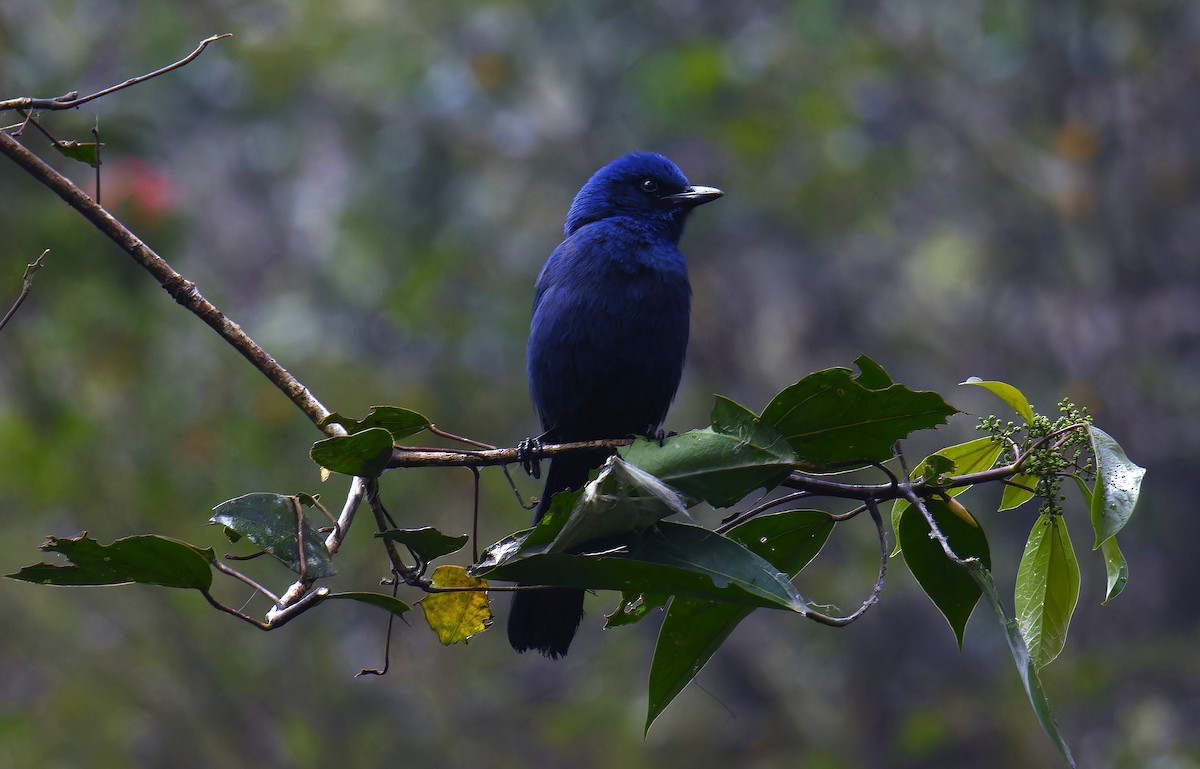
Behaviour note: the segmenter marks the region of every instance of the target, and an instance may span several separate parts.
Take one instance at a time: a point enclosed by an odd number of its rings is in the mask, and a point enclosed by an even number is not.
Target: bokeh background
[[[534,276],[559,237],[570,196],[597,166],[630,149],[656,149],[674,158],[694,182],[725,188],[728,197],[697,212],[684,239],[695,289],[690,360],[668,428],[702,426],[714,391],[757,408],[804,373],[869,354],[911,387],[938,390],[968,413],[908,451],[973,437],[975,416],[1000,407],[957,383],[974,374],[1014,382],[1046,411],[1064,394],[1082,402],[1149,472],[1138,514],[1121,539],[1133,576],[1123,596],[1102,608],[1103,571],[1081,508],[1068,508],[1085,584],[1066,652],[1043,676],[1082,767],[1200,767],[1200,615],[1194,567],[1200,300],[1200,5],[1177,0],[1102,1],[533,3],[505,2],[6,0],[0,7],[0,96],[92,91],[178,59],[211,33],[235,33],[181,71],[44,122],[59,137],[86,140],[97,121],[104,139],[103,202],[337,411],[358,415],[377,402],[418,408],[447,429],[506,446],[537,430],[525,389],[523,348]],[[560,664],[512,654],[499,631],[444,650],[418,618],[397,631],[387,677],[353,677],[382,660],[384,617],[364,607],[329,605],[267,635],[210,610],[198,595],[139,587],[71,591],[0,582],[0,767],[459,766],[494,767],[1057,766],[1056,753],[1035,722],[992,616],[979,611],[959,652],[946,625],[898,563],[879,606],[842,631],[763,611],[750,618],[643,740],[644,690],[656,622],[617,632],[599,630],[614,595],[597,596],[571,656]],[[345,493],[342,479],[321,484],[306,452],[319,433],[250,367],[78,217],[14,166],[0,163],[0,304],[15,298],[24,264],[52,249],[30,299],[0,336],[0,572],[38,561],[41,537],[89,532],[104,541],[150,531],[230,550],[206,518],[214,503],[251,491]],[[387,476],[384,497],[402,522],[469,530],[470,474],[425,470]],[[843,528],[799,587],[816,599],[854,607],[874,578],[873,530],[865,519]],[[990,531],[999,582],[1009,585],[1035,510],[993,514],[998,492],[965,496]],[[385,573],[363,521],[339,557],[339,588],[370,590]],[[484,474],[482,536],[486,545],[527,519],[499,473]],[[53,157],[50,161],[91,190],[90,169]],[[288,576],[268,563],[246,567],[281,589]],[[27,130],[25,144],[48,156],[46,140]],[[246,592],[230,585],[221,597],[240,605]]]

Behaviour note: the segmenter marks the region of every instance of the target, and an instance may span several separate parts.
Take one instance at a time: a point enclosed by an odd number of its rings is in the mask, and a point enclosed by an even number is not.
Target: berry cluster
[[[1061,514],[1060,502],[1066,498],[1061,493],[1061,485],[1064,477],[1075,476],[1087,483],[1095,477],[1089,434],[1084,428],[1093,420],[1086,408],[1077,406],[1066,397],[1057,404],[1059,415],[1053,422],[1048,416],[1035,413],[1031,422],[1018,425],[1012,421],[1006,422],[995,416],[981,417],[977,429],[1006,444],[1006,450],[1000,461],[1006,465],[1020,460],[1020,474],[1035,482],[1033,488],[1035,495],[1044,499],[1040,513]]]

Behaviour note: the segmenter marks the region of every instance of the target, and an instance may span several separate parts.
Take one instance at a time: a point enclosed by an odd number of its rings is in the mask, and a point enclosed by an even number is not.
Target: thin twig
[[[31,291],[32,287],[33,276],[43,267],[42,261],[49,253],[49,249],[45,249],[33,263],[27,264],[22,280],[22,287],[13,305],[0,321],[0,331],[4,328],[19,308],[24,302]]]
[[[98,125],[99,119],[97,115],[95,126],[92,127],[91,132],[93,134],[96,151],[95,180],[95,199],[97,204],[101,204],[102,199],[101,194],[101,168],[102,164],[101,153],[102,144],[100,140],[99,126]]]
[[[716,533],[723,534],[748,520],[776,507],[813,496],[812,492],[804,491],[798,491],[767,500],[755,506],[729,516],[722,520],[721,525],[714,530]]]
[[[297,555],[299,563],[299,568],[298,572],[300,581],[307,581],[307,559],[304,547],[304,527],[305,519],[302,506],[297,497],[292,496],[288,498],[294,510],[297,529]]]
[[[78,97],[78,91],[73,91],[60,97],[46,98],[21,97],[0,101],[0,111],[11,110],[62,110],[74,108],[91,101],[157,77],[184,66],[199,56],[210,43],[233,36],[231,32],[205,38],[192,53],[180,60],[150,73],[135,77],[121,83],[82,97]]]
[[[479,562],[479,529],[480,507],[480,487],[481,475],[478,467],[469,468],[473,476],[474,483],[472,529],[471,541],[472,543],[472,562]]]
[[[887,570],[889,551],[886,529],[877,502],[871,498],[864,503],[877,527],[880,547],[880,564],[877,579],[871,593],[854,612],[843,617],[835,617],[811,610],[807,612],[805,616],[821,624],[837,627],[845,626],[858,619],[872,606],[879,600],[884,584]]]
[[[217,570],[242,582],[268,598],[279,608],[284,608],[281,599],[268,589],[246,575],[228,566],[219,560],[213,559],[212,564]]]
[[[399,446],[394,451],[387,465],[388,469],[419,467],[481,467],[514,464],[521,460],[518,448],[495,448],[475,451],[424,447],[419,448]],[[538,448],[539,458],[597,448],[614,449],[632,444],[633,439],[623,438],[610,440],[597,440],[545,445]]]
[[[248,623],[261,630],[266,631],[272,629],[268,623],[264,623],[237,610],[222,604],[206,591],[201,591],[202,595],[211,606],[221,611]]]
[[[901,489],[904,493],[904,498],[922,514],[930,528],[930,537],[938,541],[946,557],[957,565],[966,568],[980,559],[973,557],[965,559],[959,557],[951,547],[946,536],[941,530],[928,507],[909,483],[901,483]]]
[[[420,570],[410,566],[404,562],[392,540],[385,538],[381,538],[386,553],[391,563],[393,572],[408,585],[420,586],[428,581],[423,579]],[[365,494],[368,505],[375,517],[378,530],[383,532],[395,527],[379,496],[378,479],[366,479]]]
[[[388,611],[388,619],[386,629],[384,645],[383,664],[381,668],[362,668],[355,676],[373,675],[382,676],[386,675],[390,668],[390,646],[393,633],[394,624],[397,617],[394,613]],[[400,581],[400,574],[393,573],[392,588],[393,586],[393,598],[397,598]]]
[[[431,423],[426,428],[428,431],[440,437],[470,445],[480,449],[496,449],[496,446],[455,434],[444,430]]]

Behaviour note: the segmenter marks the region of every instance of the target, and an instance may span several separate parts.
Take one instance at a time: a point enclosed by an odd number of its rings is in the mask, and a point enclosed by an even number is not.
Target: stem
[[[42,268],[42,261],[49,252],[49,249],[45,249],[34,262],[27,265],[22,280],[22,287],[13,305],[0,321],[0,331],[4,328],[20,307],[24,302],[32,289],[33,279],[34,274]]]
[[[210,562],[217,570],[242,582],[268,598],[279,608],[284,608],[280,598],[268,589],[246,575],[228,566],[219,560],[214,559]]]
[[[886,530],[877,502],[872,499],[867,499],[865,505],[876,525],[880,544],[880,565],[876,581],[871,593],[854,612],[843,617],[835,617],[811,610],[806,613],[806,617],[821,624],[837,627],[841,627],[849,624],[859,618],[872,606],[877,602],[884,586],[889,556],[889,551]]]
[[[22,110],[40,109],[45,110],[62,110],[74,108],[86,103],[159,76],[186,65],[199,56],[210,43],[230,37],[233,33],[225,33],[205,38],[192,53],[180,60],[152,72],[129,79],[124,82],[79,98],[77,91],[59,97],[47,98],[21,97],[0,101],[0,111],[17,109]]]

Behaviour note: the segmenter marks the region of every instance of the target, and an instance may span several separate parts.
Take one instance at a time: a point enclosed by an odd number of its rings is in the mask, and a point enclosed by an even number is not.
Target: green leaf
[[[726,434],[748,437],[752,435],[759,422],[758,415],[746,407],[722,395],[716,395],[710,414],[710,420],[714,431]]]
[[[383,428],[375,427],[344,436],[338,436],[316,442],[310,450],[310,456],[317,464],[331,471],[359,477],[375,477],[385,469],[392,453],[393,445],[392,433]]]
[[[83,162],[94,168],[99,166],[99,145],[94,142],[82,143],[72,140],[55,142],[51,146],[67,158]]]
[[[661,447],[656,441],[639,439],[619,452],[625,461],[636,466],[694,500],[703,500],[716,507],[728,507],[758,488],[773,488],[791,473],[797,458],[785,441],[778,437],[769,425],[739,426],[725,426],[733,433],[717,432],[710,428],[692,431],[668,438]]]
[[[336,412],[330,414],[319,423],[320,428],[333,423],[339,424],[351,434],[360,432],[373,428],[383,428],[390,432],[395,443],[431,427],[431,422],[424,416],[410,409],[393,406],[372,406],[367,416],[360,420],[355,420],[344,416]]]
[[[944,448],[931,455],[948,459],[953,462],[952,474],[962,475],[985,471],[992,468],[1003,451],[1003,444],[989,437],[984,437]],[[953,495],[971,487],[959,487],[948,491]],[[917,477],[926,474],[923,469]],[[917,469],[922,469],[919,464]]]
[[[334,599],[352,600],[374,606],[385,610],[397,616],[401,616],[412,609],[410,605],[394,597],[383,594],[370,592],[341,592],[339,593],[330,593],[325,596],[325,600]]]
[[[221,503],[215,507],[210,522],[224,526],[245,537],[262,550],[274,557],[293,571],[311,578],[331,577],[336,573],[323,537],[304,517],[299,498],[295,496],[262,492],[247,494]],[[302,537],[303,542],[304,562],[301,570],[300,541]]]
[[[677,492],[652,475],[624,461],[618,456],[611,456],[606,462],[595,479],[587,484],[571,513],[545,551],[550,552],[569,551],[585,543],[611,536],[641,531],[670,515],[687,513],[683,501]]]
[[[1129,578],[1129,570],[1127,562],[1118,545],[1115,535],[1104,541],[1101,545],[1101,551],[1104,558],[1107,582],[1105,599],[1100,603],[1105,604],[1116,597],[1124,590]]]
[[[1073,756],[1059,729],[1047,696],[1040,680],[1039,669],[1029,651],[1016,620],[1008,616],[994,584],[990,571],[977,562],[972,562],[966,567],[988,598],[1005,634],[1006,640],[1032,707],[1039,722],[1072,769],[1077,767]]]
[[[1094,550],[1121,530],[1131,517],[1140,493],[1140,487],[1146,470],[1130,461],[1122,449],[1113,438],[1099,428],[1089,425],[1091,441],[1096,463],[1096,481],[1090,505],[1091,519],[1095,533]]]
[[[983,380],[978,377],[971,377],[960,385],[972,385],[982,387],[990,391],[999,398],[1023,418],[1026,424],[1032,424],[1034,417],[1034,412],[1026,397],[1016,387],[1003,382],[991,380]]]
[[[1124,556],[1117,543],[1116,536],[1111,536],[1101,544],[1100,548],[1105,564],[1107,582],[1106,593],[1102,605],[1115,598],[1124,590],[1129,578],[1129,568]],[[1070,475],[1076,482],[1087,507],[1091,509],[1093,497],[1092,490],[1088,488],[1083,478],[1077,474]]]
[[[412,529],[396,529],[375,533],[376,537],[402,543],[422,561],[429,562],[437,558],[460,550],[469,541],[469,535],[452,536],[444,534],[431,526]]]
[[[961,649],[965,627],[981,594],[981,589],[971,575],[961,566],[948,558],[938,540],[931,536],[932,530],[924,516],[915,508],[909,507],[900,520],[897,532],[905,562],[919,584],[948,622]],[[990,552],[986,537],[982,529],[965,521],[942,499],[929,499],[925,505],[956,556],[961,559],[978,558],[986,569],[991,569]]]
[[[211,549],[203,549],[175,539],[154,535],[141,535],[120,539],[106,546],[85,535],[74,538],[49,537],[41,547],[43,551],[61,553],[71,562],[70,566],[45,563],[25,567],[6,577],[24,581],[57,586],[94,586],[138,583],[177,588],[190,588],[207,592],[212,582],[211,562],[216,559]]]
[[[804,614],[808,608],[787,577],[766,561],[735,542],[701,527],[663,521],[639,534],[631,533],[594,543],[584,555],[553,552],[529,555],[514,547],[510,537],[489,549],[470,572],[479,576],[522,583],[646,593],[686,594],[723,602],[790,610]]]
[[[645,730],[648,731],[654,720],[698,673],[733,630],[753,610],[747,607],[711,602],[687,596],[676,596],[672,600],[660,632],[649,677],[649,699]],[[827,512],[812,510],[794,510],[756,517],[731,530],[727,536],[763,558],[792,578],[818,554],[835,525]]]
[[[869,389],[853,378],[849,369],[833,368],[816,372],[780,392],[763,411],[762,421],[774,426],[787,440],[800,458],[818,465],[881,461],[891,458],[893,444],[915,431],[943,424],[949,416],[957,412],[935,392],[916,392],[896,383],[881,390]]]
[[[529,553],[545,552],[552,544],[580,502],[583,495],[583,488],[576,491],[560,492],[553,495],[550,506],[541,520],[530,530],[518,531],[501,543],[512,541],[514,549],[518,547]]]
[[[1025,473],[1018,473],[1010,479],[1011,483],[1017,485],[1005,484],[1001,502],[997,511],[1001,512],[1019,507],[1033,498],[1038,480],[1038,476]]]
[[[985,471],[992,468],[1003,450],[1002,444],[989,437],[984,437],[944,448],[925,458],[911,471],[910,480],[914,481],[932,475],[936,478],[948,474],[961,475]],[[904,499],[897,499],[893,504],[891,516],[893,532],[898,532],[899,523],[906,510],[910,509],[910,503]],[[962,486],[947,490],[948,496],[954,497],[968,490],[972,486]],[[892,555],[894,556],[902,552],[902,546],[898,535],[896,545]],[[947,470],[945,463],[947,460],[952,464]]]
[[[863,353],[854,362],[860,373],[856,378],[857,382],[868,389],[875,390],[883,390],[890,386],[894,383],[890,376],[880,365]]]
[[[1080,573],[1063,516],[1043,513],[1034,524],[1018,569],[1015,593],[1015,610],[1017,621],[1035,666],[1040,669],[1054,660],[1064,647],[1070,620],[1079,597]]]
[[[931,485],[936,486],[944,482],[945,478],[953,474],[956,462],[942,454],[934,454],[925,458],[919,468],[921,480]]]

